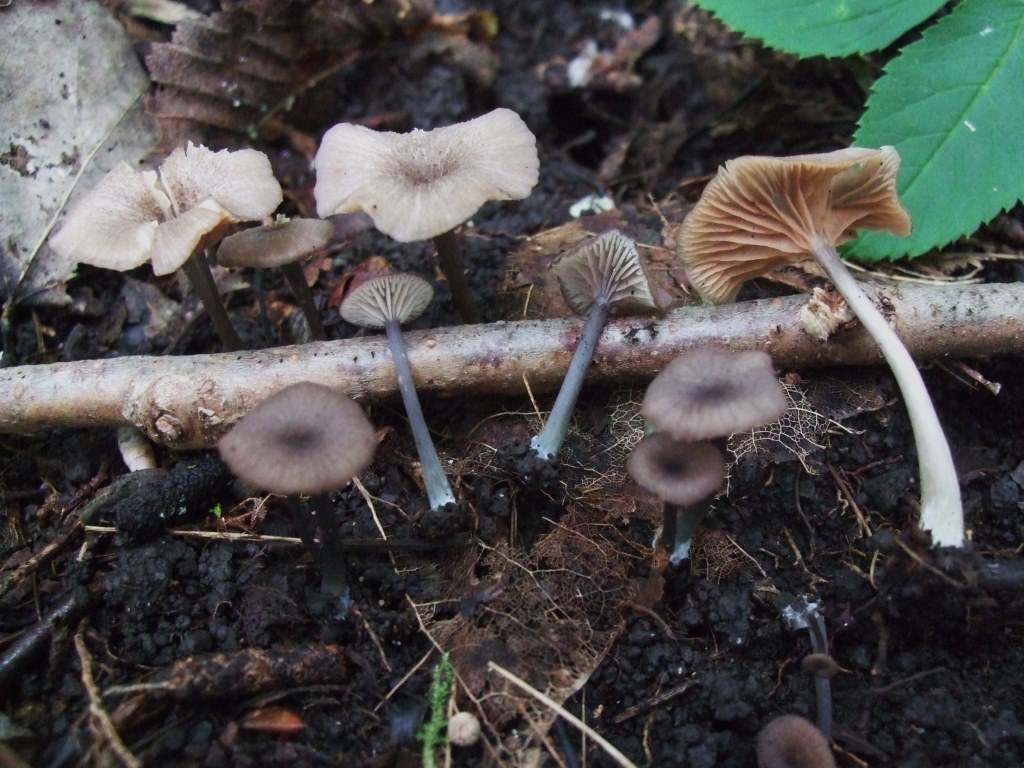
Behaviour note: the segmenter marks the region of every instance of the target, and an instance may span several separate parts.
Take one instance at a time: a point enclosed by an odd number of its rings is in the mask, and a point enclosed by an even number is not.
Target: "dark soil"
[[[161,455],[162,470],[126,475],[111,433],[75,431],[0,438],[2,502],[0,656],[0,764],[50,766],[132,764],[112,736],[145,765],[282,765],[409,766],[421,764],[417,733],[428,714],[436,644],[451,652],[459,678],[457,705],[484,718],[484,742],[450,752],[454,765],[614,765],[604,751],[545,708],[503,686],[486,667],[491,660],[546,690],[639,765],[753,766],[757,730],[783,712],[815,717],[815,680],[800,664],[813,647],[810,634],[783,621],[784,606],[807,599],[819,606],[838,673],[831,679],[835,751],[842,766],[1018,766],[1024,764],[1021,549],[1024,538],[1024,385],[1014,358],[969,364],[1003,389],[996,395],[938,365],[924,372],[957,461],[972,542],[966,553],[933,552],[915,531],[918,468],[905,411],[887,371],[786,372],[805,413],[780,442],[766,437],[738,460],[687,565],[658,572],[649,550],[660,509],[622,474],[623,442],[638,438],[636,406],[643,390],[584,390],[576,426],[559,465],[527,464],[522,447],[539,425],[529,402],[519,399],[437,400],[423,404],[462,505],[430,513],[416,471],[414,447],[399,402],[373,403],[368,412],[384,436],[376,463],[360,479],[377,518],[355,486],[330,496],[347,584],[337,595],[322,592],[320,564],[293,539],[284,498],[252,496],[232,481],[212,455]],[[591,40],[610,51],[628,34],[589,5],[558,1],[480,0],[499,22],[494,83],[482,85],[464,58],[417,52],[415,37],[373,49],[315,93],[292,125],[316,138],[334,121],[375,119],[430,129],[502,105],[519,111],[538,137],[542,178],[530,199],[485,207],[463,239],[473,287],[483,298],[487,319],[501,319],[507,258],[526,238],[569,221],[568,207],[585,195],[609,193],[646,234],[662,229],[653,200],[693,200],[702,178],[730,156],[828,150],[848,139],[866,93],[850,62],[797,62],[738,42],[706,18],[673,2],[627,2],[636,24],[655,17],[663,26],[629,72],[573,90],[565,66]],[[29,363],[132,354],[195,353],[218,349],[207,318],[187,324],[176,287],[141,271],[129,278],[84,268],[70,287],[74,309],[16,310],[3,359]],[[356,333],[336,314],[344,277],[375,255],[436,282],[428,245],[401,245],[369,230],[347,239],[315,287],[334,339]],[[252,345],[301,340],[302,325],[278,276],[264,276],[272,321],[263,322],[250,292],[235,294],[232,315]],[[276,136],[255,144],[270,154],[296,210],[309,205],[312,178],[298,146]],[[443,284],[420,327],[458,323]],[[744,299],[782,290],[777,283],[747,287]],[[987,267],[986,280],[1015,279],[1006,267]],[[185,531],[248,533],[244,538],[189,536]],[[172,319],[154,323],[158,306]]]

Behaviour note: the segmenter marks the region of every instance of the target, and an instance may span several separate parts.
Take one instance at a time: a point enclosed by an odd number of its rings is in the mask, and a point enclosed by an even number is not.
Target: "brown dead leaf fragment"
[[[238,133],[252,133],[279,112],[289,109],[292,100],[333,69],[357,57],[362,46],[419,25],[431,17],[432,3],[427,0],[384,0],[372,4],[326,0],[316,2],[257,0],[247,3],[223,2],[224,10],[203,18],[185,18],[176,25],[170,42],[154,44],[145,59],[151,78],[159,86],[147,106],[161,124],[163,147],[178,145],[181,138],[203,137],[208,126]]]

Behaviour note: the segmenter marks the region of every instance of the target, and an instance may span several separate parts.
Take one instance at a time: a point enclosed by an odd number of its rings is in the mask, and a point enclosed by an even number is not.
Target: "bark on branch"
[[[29,432],[49,427],[137,426],[157,442],[176,449],[211,446],[233,422],[274,391],[299,381],[312,381],[342,389],[357,399],[380,399],[396,394],[396,379],[385,337],[379,336],[247,352],[179,357],[134,357],[0,369],[0,432]],[[870,365],[882,360],[876,346],[858,326],[821,343],[802,330],[797,315],[807,296],[795,296],[716,307],[684,307],[657,319],[622,318],[612,321],[604,332],[587,381],[595,382],[651,377],[673,357],[692,347],[766,348],[779,368],[796,369],[826,365]],[[534,393],[556,390],[570,361],[582,323],[574,318],[454,327],[407,333],[406,341],[419,392],[426,396],[524,392],[527,380]],[[876,288],[877,297],[913,356],[920,360],[1023,353],[1024,349],[1024,284]]]

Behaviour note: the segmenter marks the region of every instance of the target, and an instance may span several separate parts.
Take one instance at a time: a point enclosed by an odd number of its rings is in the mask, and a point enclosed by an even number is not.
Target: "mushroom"
[[[355,124],[341,123],[328,130],[315,157],[317,213],[322,217],[363,210],[372,218],[376,227],[401,243],[433,238],[438,260],[450,286],[453,302],[466,322],[479,322],[479,311],[470,293],[454,230],[489,200],[515,200],[525,198],[537,183],[539,165],[535,138],[517,113],[507,109],[497,109],[476,119],[428,131],[417,130],[404,134],[377,132]]]
[[[658,432],[644,437],[634,448],[626,462],[626,470],[640,486],[657,495],[664,502],[661,541],[673,565],[689,558],[692,535],[707,512],[711,498],[721,487],[725,478],[725,460],[721,451],[709,442],[686,443],[675,440],[667,434]]]
[[[708,184],[699,201],[683,223],[678,236],[678,250],[694,288],[707,299],[717,302],[733,300],[743,282],[778,266],[811,258],[815,259],[880,348],[904,396],[915,438],[921,477],[921,528],[930,532],[935,546],[963,546],[964,523],[958,478],[948,444],[918,369],[902,342],[840,260],[835,246],[851,238],[857,229],[881,230],[905,237],[911,231],[911,219],[898,200],[895,185],[901,159],[893,147],[877,149],[850,148],[829,153],[786,158],[742,157],[729,161]]]
[[[433,289],[427,281],[412,274],[389,274],[369,279],[362,283],[345,299],[340,308],[340,314],[346,321],[364,328],[385,328],[396,372],[399,387],[422,468],[423,478],[431,510],[437,510],[456,500],[440,462],[421,409],[401,332],[401,325],[417,317],[425,310],[433,295]]]
[[[565,377],[545,426],[531,441],[532,450],[543,460],[553,459],[558,453],[565,438],[572,413],[586,374],[611,311],[652,311],[657,307],[635,243],[616,230],[610,230],[582,242],[563,254],[554,269],[564,296],[572,308],[586,319]]]
[[[821,612],[819,602],[810,600],[805,594],[792,599],[779,599],[781,617],[791,630],[807,629],[814,656],[830,659],[826,622]],[[832,700],[830,675],[815,675],[815,688],[817,723],[817,728],[828,740],[832,734]]]
[[[228,225],[241,221],[262,220],[275,210],[284,197],[265,154],[254,150],[214,151],[189,143],[186,149],[176,148],[160,165],[159,172],[135,170],[122,161],[67,215],[60,230],[50,240],[50,245],[62,258],[124,272],[151,261],[155,276],[167,275],[182,267],[208,312],[226,348],[233,351],[243,346],[227,315],[205,257],[204,248],[219,239]]]
[[[757,760],[758,768],[835,768],[836,762],[827,738],[811,723],[804,718],[796,715],[783,715],[775,718],[762,728],[757,737]]]
[[[778,420],[787,410],[787,400],[773,370],[770,356],[761,350],[731,351],[708,348],[702,348],[687,352],[672,360],[652,381],[645,392],[641,412],[645,419],[656,431],[669,433],[676,440],[693,441],[721,438]]]
[[[343,561],[336,545],[338,536],[328,492],[343,487],[370,465],[377,446],[376,431],[359,406],[348,397],[327,387],[308,382],[288,386],[263,401],[239,421],[218,443],[220,455],[233,473],[249,485],[286,496],[289,512],[303,542],[315,557],[319,550],[324,573],[323,592],[342,594],[345,582]],[[323,548],[299,501],[299,494],[310,494],[313,513],[322,519]]]
[[[218,248],[216,258],[221,265],[231,267],[266,268],[280,267],[289,283],[306,319],[313,337],[317,340],[326,340],[327,336],[312,295],[299,262],[328,246],[334,234],[334,227],[331,222],[320,219],[288,218],[279,216],[274,223],[245,230],[226,237]]]

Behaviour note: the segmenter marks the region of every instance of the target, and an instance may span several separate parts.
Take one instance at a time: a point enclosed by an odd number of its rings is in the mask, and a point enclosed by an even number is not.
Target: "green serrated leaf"
[[[881,49],[893,42],[901,35],[938,11],[945,3],[940,0],[698,0],[695,4],[715,14],[728,26],[748,36],[761,40],[768,46],[805,57],[818,55],[837,57]]]
[[[855,137],[855,144],[865,147],[895,145],[903,160],[898,186],[902,200],[914,219],[914,234],[904,240],[879,233],[865,233],[847,251],[856,258],[877,259],[919,254],[965,235],[1024,197],[1024,0],[964,0],[954,11],[925,32],[922,39],[910,45],[886,67],[886,73],[876,83]]]

